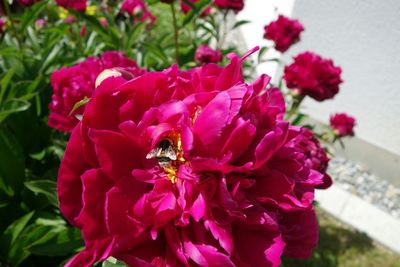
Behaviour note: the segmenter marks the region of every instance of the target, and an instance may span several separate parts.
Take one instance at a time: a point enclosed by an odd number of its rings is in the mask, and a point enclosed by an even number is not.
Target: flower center
[[[160,140],[156,147],[148,153],[146,157],[147,159],[156,158],[160,166],[164,171],[169,180],[174,184],[177,180],[177,171],[180,165],[185,163],[186,159],[183,156],[181,137],[179,133],[174,131],[170,134],[160,139]]]

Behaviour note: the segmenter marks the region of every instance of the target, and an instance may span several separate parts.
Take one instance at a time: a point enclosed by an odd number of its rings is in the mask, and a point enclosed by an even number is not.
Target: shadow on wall
[[[400,267],[400,256],[375,245],[371,239],[366,234],[349,228],[341,224],[333,218],[320,210],[317,210],[320,226],[319,243],[311,258],[306,260],[297,260],[284,258],[281,266],[286,267],[357,267],[361,266],[366,267]]]

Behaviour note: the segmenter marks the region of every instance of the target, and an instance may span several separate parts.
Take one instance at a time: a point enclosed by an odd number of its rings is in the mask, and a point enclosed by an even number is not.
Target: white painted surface
[[[314,1],[296,0],[292,16],[300,18],[306,29],[302,36],[302,41],[289,51],[291,55],[306,50],[312,50],[326,57],[331,57],[343,70],[343,84],[340,92],[333,100],[321,103],[308,99],[305,103],[308,113],[320,121],[327,122],[331,113],[344,111],[355,116],[358,122],[356,133],[357,137],[394,153],[400,156],[400,22],[399,18],[400,10],[400,0],[362,0],[351,1],[345,0],[324,0]]]
[[[337,186],[335,184],[327,190],[317,190],[316,199],[319,203],[321,207],[344,222],[365,233],[380,243],[397,252],[400,253],[400,220],[397,219],[378,209],[374,206],[351,194]]]
[[[323,122],[328,123],[330,114],[337,112],[346,112],[356,117],[358,122],[356,129],[356,136],[379,147],[400,155],[400,20],[400,0],[394,0],[358,0],[354,1],[342,0],[320,0],[316,1],[304,0],[247,0],[245,9],[238,14],[238,19],[250,19],[253,23],[243,26],[242,32],[248,47],[269,44],[263,37],[263,27],[277,17],[278,13],[292,16],[299,19],[304,25],[306,29],[302,36],[302,41],[286,52],[284,58],[287,63],[291,63],[291,57],[302,51],[309,50],[314,51],[325,57],[332,57],[336,64],[342,66],[344,83],[341,88],[341,92],[333,100],[319,103],[308,98],[305,103],[306,112],[316,119]],[[267,63],[256,68],[259,73],[266,73],[270,75],[275,73],[276,64]],[[270,55],[270,57],[280,56],[277,52]],[[274,11],[274,7],[278,7],[278,11]]]

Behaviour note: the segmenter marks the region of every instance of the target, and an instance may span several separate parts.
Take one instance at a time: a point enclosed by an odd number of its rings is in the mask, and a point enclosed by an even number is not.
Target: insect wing
[[[176,160],[177,158],[176,153],[173,149],[172,146],[170,146],[163,152],[165,153],[165,157],[167,157],[172,160]]]
[[[159,149],[157,148],[156,148],[152,150],[146,155],[146,159],[151,159],[156,157],[157,155],[157,153]]]

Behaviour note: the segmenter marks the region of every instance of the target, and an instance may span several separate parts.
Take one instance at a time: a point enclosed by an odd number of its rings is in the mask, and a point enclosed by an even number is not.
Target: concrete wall
[[[317,120],[328,123],[330,113],[339,112],[347,112],[357,118],[358,122],[356,130],[357,137],[396,155],[400,155],[400,5],[400,0],[356,0],[352,1],[344,0],[278,0],[272,1],[248,0],[246,8],[243,13],[239,13],[239,19],[250,19],[254,23],[243,28],[243,34],[249,47],[267,42],[262,39],[263,26],[276,17],[276,13],[282,13],[297,18],[302,22],[306,29],[302,36],[302,41],[289,50],[283,58],[287,63],[291,63],[291,57],[302,51],[309,50],[315,51],[325,57],[332,57],[336,64],[342,66],[344,83],[341,88],[341,92],[333,100],[319,103],[308,98],[304,104],[307,113]],[[258,70],[270,74],[274,72],[276,65],[271,64],[264,66],[260,66]],[[273,5],[278,6],[279,12],[273,12]]]

